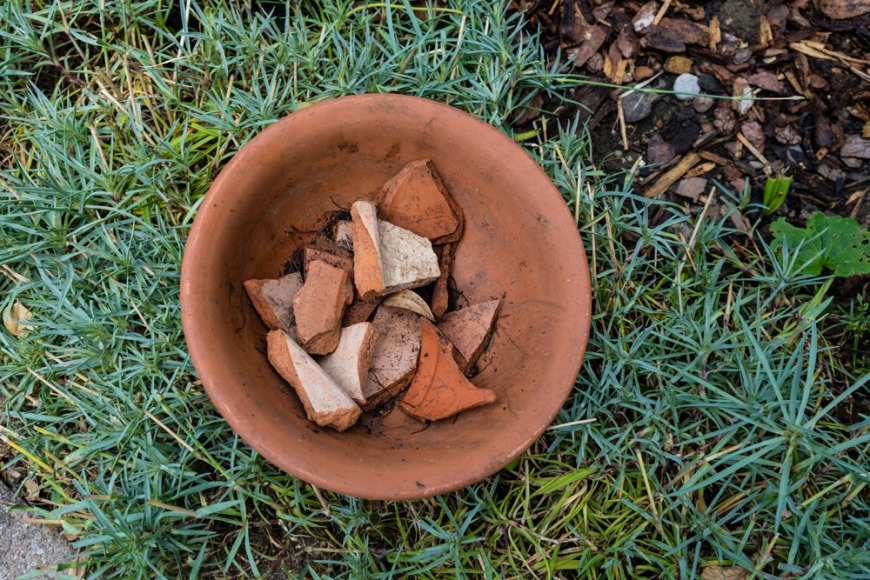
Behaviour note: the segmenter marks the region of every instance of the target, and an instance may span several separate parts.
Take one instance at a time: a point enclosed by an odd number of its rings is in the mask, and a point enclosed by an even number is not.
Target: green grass
[[[214,577],[259,575],[284,570],[289,577],[555,578],[710,577],[716,566],[744,568],[762,578],[866,577],[870,572],[867,415],[866,303],[833,304],[830,277],[801,274],[792,248],[772,251],[761,236],[733,230],[715,208],[740,205],[722,189],[704,219],[683,207],[634,195],[630,175],[606,176],[594,167],[584,128],[552,119],[521,141],[553,177],[578,219],[594,275],[595,318],[587,358],[573,393],[552,428],[521,458],[492,478],[459,492],[415,503],[362,501],[321,492],[276,470],[240,441],[211,406],[190,364],[181,329],[177,287],[184,241],[198,204],[221,166],[257,131],[308,103],[357,92],[401,92],[449,102],[511,133],[508,121],[539,93],[566,100],[581,80],[546,62],[537,38],[501,9],[502,1],[462,1],[417,11],[406,2],[368,5],[329,0],[300,11],[295,1],[257,7],[242,1],[184,2],[179,16],[169,0],[10,1],[0,6],[0,158],[0,312],[19,302],[32,311],[31,331],[22,339],[0,329],[0,393],[6,400],[0,433],[4,474],[37,484],[33,516],[58,521],[83,553],[89,577]]]

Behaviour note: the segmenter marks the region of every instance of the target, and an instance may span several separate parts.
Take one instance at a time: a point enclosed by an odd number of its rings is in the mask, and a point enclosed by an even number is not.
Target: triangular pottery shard
[[[365,402],[362,406],[367,410],[373,408],[390,398],[407,385],[417,368],[421,339],[421,329],[418,315],[407,310],[380,305],[372,321],[378,336],[368,375],[368,381],[364,390]]]
[[[339,342],[341,321],[345,309],[353,300],[353,288],[347,271],[330,265],[322,261],[315,261],[310,264],[308,275],[302,288],[298,291],[293,299],[293,306],[299,343],[309,354],[327,354],[335,350]]]
[[[462,212],[443,183],[431,161],[427,160],[410,162],[396,175],[385,184],[381,193],[382,215],[387,221],[428,239],[437,244],[457,242],[462,234],[463,220]]]
[[[496,398],[495,393],[490,390],[477,388],[466,379],[453,357],[453,347],[431,322],[421,317],[422,340],[419,364],[416,373],[406,394],[400,404],[401,409],[410,415],[420,419],[434,421],[446,418],[468,409],[494,402]]]
[[[495,323],[502,306],[502,300],[492,300],[445,314],[438,323],[437,327],[454,346],[454,355],[461,370],[467,374],[480,357],[494,330]]]
[[[440,272],[437,257],[429,240],[386,221],[377,219],[375,206],[372,202],[358,201],[352,205],[354,257],[354,279],[359,296],[364,299],[426,285],[438,279]]]
[[[303,284],[301,273],[295,272],[277,279],[254,279],[245,281],[243,285],[251,301],[264,323],[272,330],[281,329],[290,332],[294,325],[293,299]]]
[[[270,331],[267,337],[268,355],[269,361],[278,372],[296,391],[305,409],[308,418],[321,426],[327,426],[342,432],[352,426],[361,414],[361,410],[354,402],[310,356],[294,341],[285,333],[279,330]]]
[[[322,369],[355,401],[359,403],[365,402],[364,389],[368,380],[368,372],[376,344],[377,335],[373,323],[363,322],[342,329],[338,346],[332,353],[323,357],[319,362]]]

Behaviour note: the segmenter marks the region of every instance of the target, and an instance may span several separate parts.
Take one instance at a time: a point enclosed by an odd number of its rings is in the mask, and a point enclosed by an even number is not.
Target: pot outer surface
[[[589,272],[581,240],[565,202],[541,168],[513,141],[494,128],[453,107],[414,97],[391,95],[359,95],[335,99],[300,110],[274,124],[242,148],[220,174],[199,209],[187,243],[182,270],[181,302],[184,331],[196,370],[217,409],[246,442],[281,469],[319,487],[362,498],[379,499],[419,498],[452,491],[484,479],[524,452],[550,424],[574,385],[588,338],[591,315]],[[427,426],[396,410],[378,418],[366,413],[356,426],[342,434],[309,422],[295,393],[272,368],[266,358],[266,329],[243,291],[245,279],[280,277],[294,249],[321,229],[329,212],[348,208],[356,199],[375,199],[382,185],[408,162],[430,158],[465,215],[465,228],[452,270],[461,306],[504,296],[505,301],[492,343],[479,364],[482,370],[471,382],[496,392],[497,402]]]

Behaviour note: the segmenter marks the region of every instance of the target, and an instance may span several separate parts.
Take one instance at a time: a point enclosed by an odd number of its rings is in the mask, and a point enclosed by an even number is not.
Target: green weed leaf
[[[829,216],[817,211],[808,219],[806,228],[798,228],[787,223],[782,217],[771,225],[771,229],[774,234],[774,247],[779,248],[784,244],[792,251],[798,251],[797,262],[799,266],[807,265],[803,272],[810,275],[820,275],[824,267],[830,270],[837,276],[844,277],[853,275],[870,273],[870,232],[860,228],[855,220],[838,216]]]

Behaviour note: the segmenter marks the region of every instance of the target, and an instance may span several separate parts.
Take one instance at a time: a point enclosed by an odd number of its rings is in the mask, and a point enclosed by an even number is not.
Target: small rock
[[[689,73],[691,72],[693,64],[692,60],[682,56],[672,56],[665,62],[664,69],[666,72],[679,75]]]
[[[646,118],[651,113],[653,104],[659,98],[659,94],[637,90],[626,95],[623,99],[622,104],[626,123],[636,123]]]
[[[853,134],[846,136],[845,141],[840,153],[842,157],[865,159],[870,159],[870,139],[864,139],[856,134]]]
[[[717,95],[725,94],[725,89],[718,79],[714,75],[708,74],[700,74],[698,77],[698,82],[702,92],[706,94]]]
[[[384,306],[378,308],[372,323],[377,333],[377,339],[364,392],[366,402],[364,408],[368,410],[387,400],[409,383],[417,368],[421,337],[420,317],[410,311]]]
[[[335,382],[348,395],[359,404],[365,404],[364,388],[368,380],[368,374],[377,339],[377,335],[373,323],[363,322],[341,329],[338,347],[330,354],[325,356],[319,361],[321,367]]]
[[[437,243],[449,243],[458,241],[462,233],[463,223],[462,212],[444,185],[431,160],[422,160],[409,163],[396,175],[385,184],[381,192],[381,201],[382,214],[388,222]]]
[[[651,164],[664,164],[674,159],[675,153],[673,146],[669,143],[659,134],[655,133],[649,139],[647,150],[647,161]]]
[[[702,194],[706,191],[707,185],[707,179],[700,177],[689,177],[681,180],[676,187],[675,191],[678,195],[697,201]]]
[[[693,105],[696,112],[700,113],[704,113],[708,111],[712,108],[716,101],[713,98],[704,96],[698,96],[693,99]]]
[[[339,342],[342,317],[345,309],[353,301],[353,286],[347,271],[330,265],[322,261],[311,262],[308,275],[302,287],[293,298],[293,307],[299,344],[310,354],[328,354],[334,351]]]
[[[341,247],[352,252],[353,250],[353,242],[351,230],[351,222],[345,221],[341,221],[336,226],[334,232],[334,241]]]
[[[651,77],[655,74],[655,71],[651,68],[647,66],[639,66],[634,69],[634,79],[639,82],[647,79]]]
[[[691,99],[700,92],[700,87],[697,76],[690,74],[681,74],[675,79],[673,88],[676,98],[682,100],[686,100]]]
[[[281,376],[293,387],[300,399],[309,419],[322,426],[327,426],[342,432],[355,424],[361,413],[361,409],[332,379],[290,336],[279,330],[273,330],[267,334],[268,359]]]
[[[293,299],[303,284],[301,273],[295,272],[278,279],[254,279],[245,281],[243,285],[251,301],[262,320],[272,330],[280,329],[291,333],[295,333],[293,329],[295,320],[293,312]]]
[[[408,390],[399,407],[409,415],[424,420],[434,421],[450,417],[465,410],[494,402],[496,397],[493,391],[476,387],[468,381],[458,367],[453,355],[453,346],[428,320],[420,319],[422,330],[422,341],[419,366]]]
[[[502,306],[502,300],[492,300],[447,313],[436,326],[454,346],[454,356],[460,369],[467,374],[477,361],[487,344],[495,328],[495,323]]]

